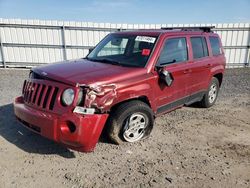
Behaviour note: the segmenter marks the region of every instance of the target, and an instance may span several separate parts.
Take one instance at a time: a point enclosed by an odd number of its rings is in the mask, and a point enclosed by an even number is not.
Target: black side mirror
[[[173,82],[173,78],[171,73],[163,69],[161,69],[161,71],[159,73],[160,78],[167,86],[171,86],[172,82]]]
[[[92,48],[89,48],[89,55],[94,49],[94,47],[90,47]]]

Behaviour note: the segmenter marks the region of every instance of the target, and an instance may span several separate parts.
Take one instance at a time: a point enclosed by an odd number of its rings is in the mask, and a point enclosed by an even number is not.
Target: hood
[[[128,79],[139,74],[147,70],[144,68],[126,67],[108,64],[90,61],[85,59],[78,59],[80,60],[66,61],[47,65],[38,67],[33,69],[34,72],[45,77],[61,82],[71,85],[87,85],[99,83],[102,84],[116,83],[120,80]]]

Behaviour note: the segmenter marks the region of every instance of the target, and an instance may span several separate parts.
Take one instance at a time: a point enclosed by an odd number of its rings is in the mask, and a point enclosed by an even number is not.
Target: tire
[[[116,144],[120,144],[124,142],[136,142],[149,135],[152,130],[154,121],[154,118],[153,113],[151,109],[148,105],[143,102],[139,101],[130,101],[120,105],[112,111],[108,120],[107,129],[107,133],[112,142]]]
[[[217,78],[213,77],[210,84],[208,89],[205,94],[201,102],[200,101],[201,106],[205,108],[209,108],[209,107],[213,106],[217,99],[219,90],[219,82]]]

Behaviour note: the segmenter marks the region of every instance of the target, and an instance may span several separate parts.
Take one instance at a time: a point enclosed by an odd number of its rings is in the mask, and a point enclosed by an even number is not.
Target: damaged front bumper
[[[17,118],[24,125],[31,130],[45,137],[60,143],[64,144],[66,147],[83,152],[88,152],[93,151],[98,140],[100,136],[106,121],[108,117],[108,114],[83,114],[85,115],[70,112],[60,115],[35,109],[26,105],[23,100],[23,97],[17,97],[14,102],[14,111]]]

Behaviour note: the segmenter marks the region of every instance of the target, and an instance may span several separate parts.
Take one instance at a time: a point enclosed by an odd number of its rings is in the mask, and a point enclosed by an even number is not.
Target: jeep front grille
[[[23,87],[23,94],[24,102],[28,104],[42,108],[48,110],[53,110],[57,96],[59,89],[60,88],[51,85],[47,85],[42,83],[38,83],[28,80],[30,81],[25,80]]]

